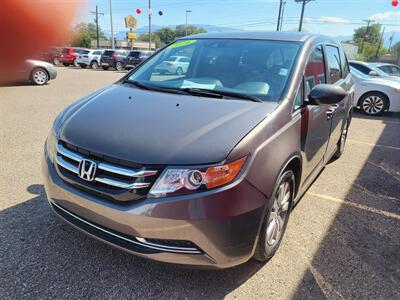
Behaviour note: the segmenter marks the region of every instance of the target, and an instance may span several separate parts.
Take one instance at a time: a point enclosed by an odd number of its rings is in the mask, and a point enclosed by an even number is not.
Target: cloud
[[[323,23],[338,24],[343,24],[350,23],[350,21],[346,19],[340,17],[326,16],[321,16],[323,17],[319,17],[318,20],[319,21]]]
[[[400,18],[400,12],[389,11],[387,12],[374,14],[368,18],[374,20],[379,21],[392,21],[396,19],[396,18]]]

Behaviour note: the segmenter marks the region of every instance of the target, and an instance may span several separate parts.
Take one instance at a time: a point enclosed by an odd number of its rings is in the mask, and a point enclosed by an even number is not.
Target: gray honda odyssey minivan
[[[44,180],[49,203],[55,213],[71,224],[98,239],[136,255],[160,261],[206,268],[227,268],[243,263],[252,258],[266,262],[277,251],[284,234],[291,210],[327,162],[340,156],[343,152],[352,112],[353,83],[346,57],[340,44],[328,37],[303,33],[244,32],[234,33],[201,34],[180,39],[165,47],[120,80],[77,101],[65,109],[57,116],[46,142],[43,163]],[[186,66],[184,72],[161,72],[162,68],[177,69],[175,56]]]

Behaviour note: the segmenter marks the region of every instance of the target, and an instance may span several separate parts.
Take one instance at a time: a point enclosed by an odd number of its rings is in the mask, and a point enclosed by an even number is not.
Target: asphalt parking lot
[[[121,77],[123,72],[67,68],[59,67],[57,79],[42,87],[21,84],[16,86],[0,87],[0,171],[0,299],[75,299],[79,298],[114,299],[138,298],[217,299],[223,298],[256,299],[338,299],[361,298],[400,299],[400,114],[393,114],[372,118],[356,113],[353,119],[344,156],[326,167],[294,210],[290,218],[285,238],[276,256],[267,265],[251,261],[235,268],[218,271],[192,270],[145,260],[125,253],[90,238],[67,225],[52,213],[47,204],[41,176],[40,163],[45,138],[58,111],[76,99]]]

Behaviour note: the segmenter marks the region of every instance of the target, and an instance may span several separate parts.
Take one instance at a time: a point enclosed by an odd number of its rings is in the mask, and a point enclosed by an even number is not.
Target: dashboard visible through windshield
[[[274,101],[278,102],[281,98],[293,68],[301,43],[294,42],[263,40],[229,39],[193,39],[191,40],[179,40],[160,51],[130,75],[126,81],[134,82],[140,86],[153,87],[158,90],[164,89],[179,91],[202,91],[223,93],[224,96],[245,95],[249,100],[260,99],[260,101]]]

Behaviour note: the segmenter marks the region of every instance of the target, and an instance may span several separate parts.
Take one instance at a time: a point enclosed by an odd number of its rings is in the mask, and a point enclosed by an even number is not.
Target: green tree
[[[378,44],[380,40],[381,30],[381,25],[379,24],[373,24],[371,25],[370,25],[368,30],[368,34],[366,36],[367,30],[367,26],[364,26],[356,28],[353,35],[353,39],[356,43],[360,43],[361,44],[365,36],[365,42],[367,43],[374,44]]]
[[[97,35],[96,28],[96,24],[92,23],[82,23],[84,22],[77,24],[74,28],[72,35],[71,41],[71,45],[75,47],[81,47],[90,48],[91,46],[91,41],[92,39],[96,39]],[[99,37],[100,39],[104,39],[106,38],[103,31],[99,28]]]
[[[165,27],[167,28],[162,28],[155,32],[155,34],[159,36],[161,43],[166,44],[170,43],[175,40],[176,36],[176,32],[172,29]]]
[[[190,35],[200,33],[205,33],[207,32],[204,28],[198,27],[191,25],[189,25],[187,29],[188,35]],[[176,36],[177,38],[180,37],[186,36],[186,26],[184,25],[177,25],[175,29]]]
[[[155,43],[156,48],[159,48],[161,46],[161,42],[160,37],[156,34],[152,34],[151,37],[153,43]],[[137,39],[137,41],[148,42],[149,40],[149,35],[147,34],[141,34]]]

